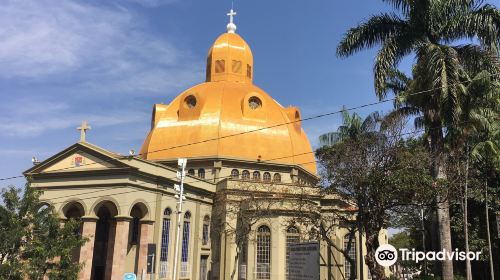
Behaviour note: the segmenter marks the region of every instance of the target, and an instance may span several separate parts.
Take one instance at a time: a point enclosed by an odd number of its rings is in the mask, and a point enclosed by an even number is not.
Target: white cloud
[[[141,122],[148,118],[150,115],[139,112],[127,112],[127,114],[120,114],[120,112],[93,113],[89,115],[81,114],[73,114],[69,111],[65,111],[54,115],[38,117],[36,115],[26,116],[22,119],[10,118],[0,119],[0,129],[5,135],[17,137],[33,137],[50,130],[58,130],[73,127],[75,128],[80,124],[82,120],[87,120],[91,124],[98,124],[99,127],[106,127],[124,124],[137,123]],[[26,119],[30,119],[30,121],[26,121]]]
[[[122,6],[96,6],[84,1],[28,0],[8,0],[0,6],[0,68],[0,78],[8,79],[17,78],[34,80],[38,81],[51,78],[71,81],[78,91],[78,86],[102,90],[103,84],[106,91],[145,91],[166,92],[174,85],[178,87],[190,84],[197,78],[202,77],[200,70],[193,72],[191,65],[198,63],[202,69],[201,60],[197,60],[187,51],[178,49],[170,42],[148,33],[146,23],[141,17]],[[157,5],[172,1],[151,0],[137,1],[147,5]]]
[[[142,5],[146,7],[154,7],[171,4],[176,2],[179,0],[123,0],[125,1],[135,3]]]

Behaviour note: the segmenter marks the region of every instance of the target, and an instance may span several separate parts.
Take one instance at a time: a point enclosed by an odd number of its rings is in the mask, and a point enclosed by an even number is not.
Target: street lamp
[[[177,229],[174,254],[173,279],[171,279],[176,280],[177,278],[178,257],[179,251],[179,243],[181,231],[182,206],[185,199],[183,186],[185,175],[185,171],[187,160],[186,158],[178,158],[178,166],[177,177],[180,181],[180,185],[175,184],[174,189],[176,193],[174,197],[178,199],[177,208],[177,219],[176,221],[177,225]]]

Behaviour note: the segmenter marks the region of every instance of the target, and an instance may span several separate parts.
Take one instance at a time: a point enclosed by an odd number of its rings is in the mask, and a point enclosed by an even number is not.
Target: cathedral
[[[227,32],[218,37],[208,51],[205,81],[184,91],[167,104],[155,104],[152,111],[151,128],[139,152],[121,155],[89,143],[85,137],[89,126],[85,123],[79,128],[81,135],[80,141],[32,167],[23,174],[31,179],[31,187],[43,190],[42,202],[52,206],[62,221],[72,218],[82,220],[80,234],[89,239],[83,246],[74,251],[74,259],[83,265],[78,279],[121,279],[133,273],[140,279],[189,279],[194,280],[265,279],[288,280],[288,244],[314,240],[311,225],[293,221],[304,214],[293,200],[299,196],[322,215],[331,215],[332,211],[349,211],[353,206],[337,195],[320,195],[315,157],[310,143],[301,125],[301,111],[295,106],[285,107],[253,83],[254,68],[252,51],[246,41],[237,34],[231,9]],[[357,260],[355,267],[328,243],[320,240],[319,279],[348,279],[353,272],[370,280],[366,265],[358,266],[363,250],[357,237],[349,246],[349,256]],[[339,223],[329,234],[337,248],[345,248],[347,231]],[[387,242],[387,234],[381,234],[381,243]]]

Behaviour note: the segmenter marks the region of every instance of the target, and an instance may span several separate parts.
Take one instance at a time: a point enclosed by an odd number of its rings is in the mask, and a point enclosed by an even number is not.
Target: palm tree
[[[498,63],[497,53],[500,42],[500,11],[494,6],[485,4],[480,0],[382,0],[391,4],[398,13],[385,13],[373,16],[356,27],[349,29],[337,47],[337,54],[342,57],[347,57],[361,50],[381,45],[374,64],[375,90],[378,97],[382,100],[390,90],[386,83],[394,69],[403,58],[414,53],[416,57],[416,62],[413,68],[413,79],[408,92],[426,92],[422,94],[401,96],[398,111],[410,115],[420,115],[416,119],[417,126],[426,128],[428,146],[433,158],[431,170],[435,179],[444,178],[443,166],[444,162],[444,133],[442,128],[458,122],[461,112],[461,100],[467,91],[463,85],[466,68],[472,68],[490,70]],[[452,251],[448,201],[446,195],[436,197],[440,247],[448,251]],[[453,280],[453,262],[445,259],[442,263],[442,275],[444,280]],[[480,45],[472,44],[452,46],[450,42],[477,37]]]
[[[358,138],[363,134],[371,133],[375,133],[376,126],[381,120],[380,116],[378,112],[373,112],[363,120],[357,113],[349,114],[345,107],[342,110],[342,125],[339,126],[335,132],[331,132],[323,134],[319,136],[319,142],[320,146],[330,146],[338,142],[345,140],[350,139],[354,140]]]

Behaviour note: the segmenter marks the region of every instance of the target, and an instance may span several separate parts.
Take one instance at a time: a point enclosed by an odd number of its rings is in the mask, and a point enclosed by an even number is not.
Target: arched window
[[[171,213],[171,209],[167,207],[164,211],[163,221],[163,225],[161,241],[160,260],[160,278],[165,278],[167,277],[168,269],[168,250],[169,246],[170,228],[171,221],[170,217]]]
[[[273,182],[277,182],[277,183],[281,182],[281,175],[279,173],[275,173],[273,177]]]
[[[209,240],[209,232],[210,218],[208,215],[204,217],[202,232],[202,245],[207,245]]]
[[[250,65],[247,65],[247,77],[250,78],[251,78],[252,74],[252,70]]]
[[[237,169],[233,169],[231,172],[231,178],[234,179],[238,179],[239,177],[239,171]]]
[[[266,182],[270,182],[271,180],[271,174],[268,172],[264,172],[263,175],[263,181]]]
[[[270,264],[271,266],[271,232],[268,226],[263,225],[258,228],[257,233],[257,240],[256,238],[257,246],[256,271],[258,272],[256,273],[257,279],[271,279],[270,275],[271,269]]]
[[[216,60],[215,65],[215,73],[221,73],[225,72],[225,60]]]
[[[241,73],[242,71],[242,62],[238,60],[232,60],[232,72],[235,73]]]
[[[287,263],[286,269],[286,273],[288,277],[289,257],[289,246],[300,242],[300,236],[299,231],[296,227],[292,226],[291,226],[287,229],[286,238],[286,265]]]
[[[198,171],[198,177],[204,179],[205,177],[205,170],[202,168],[201,167]]]
[[[349,257],[354,260],[354,277],[356,277],[356,266],[357,262],[356,249],[356,242],[354,234],[346,234],[344,237],[344,248],[347,252]],[[346,259],[345,258],[344,269],[344,274],[346,279],[352,276],[351,270],[352,266],[350,262]]]
[[[191,214],[189,211],[185,213],[184,217],[183,228],[182,245],[181,258],[181,262],[180,277],[183,278],[187,278],[189,275],[189,249],[190,227],[190,222]]]
[[[248,170],[244,170],[243,172],[242,170],[242,179],[245,180],[249,180],[250,178],[250,172]]]
[[[256,181],[260,181],[261,177],[260,172],[258,171],[254,171],[252,176],[252,180]]]
[[[138,217],[133,217],[132,222],[132,231],[131,235],[130,244],[135,245],[133,244],[138,244],[139,238],[140,220],[140,218]]]
[[[193,169],[189,169],[188,171],[188,175],[194,176],[195,174],[195,170]]]

